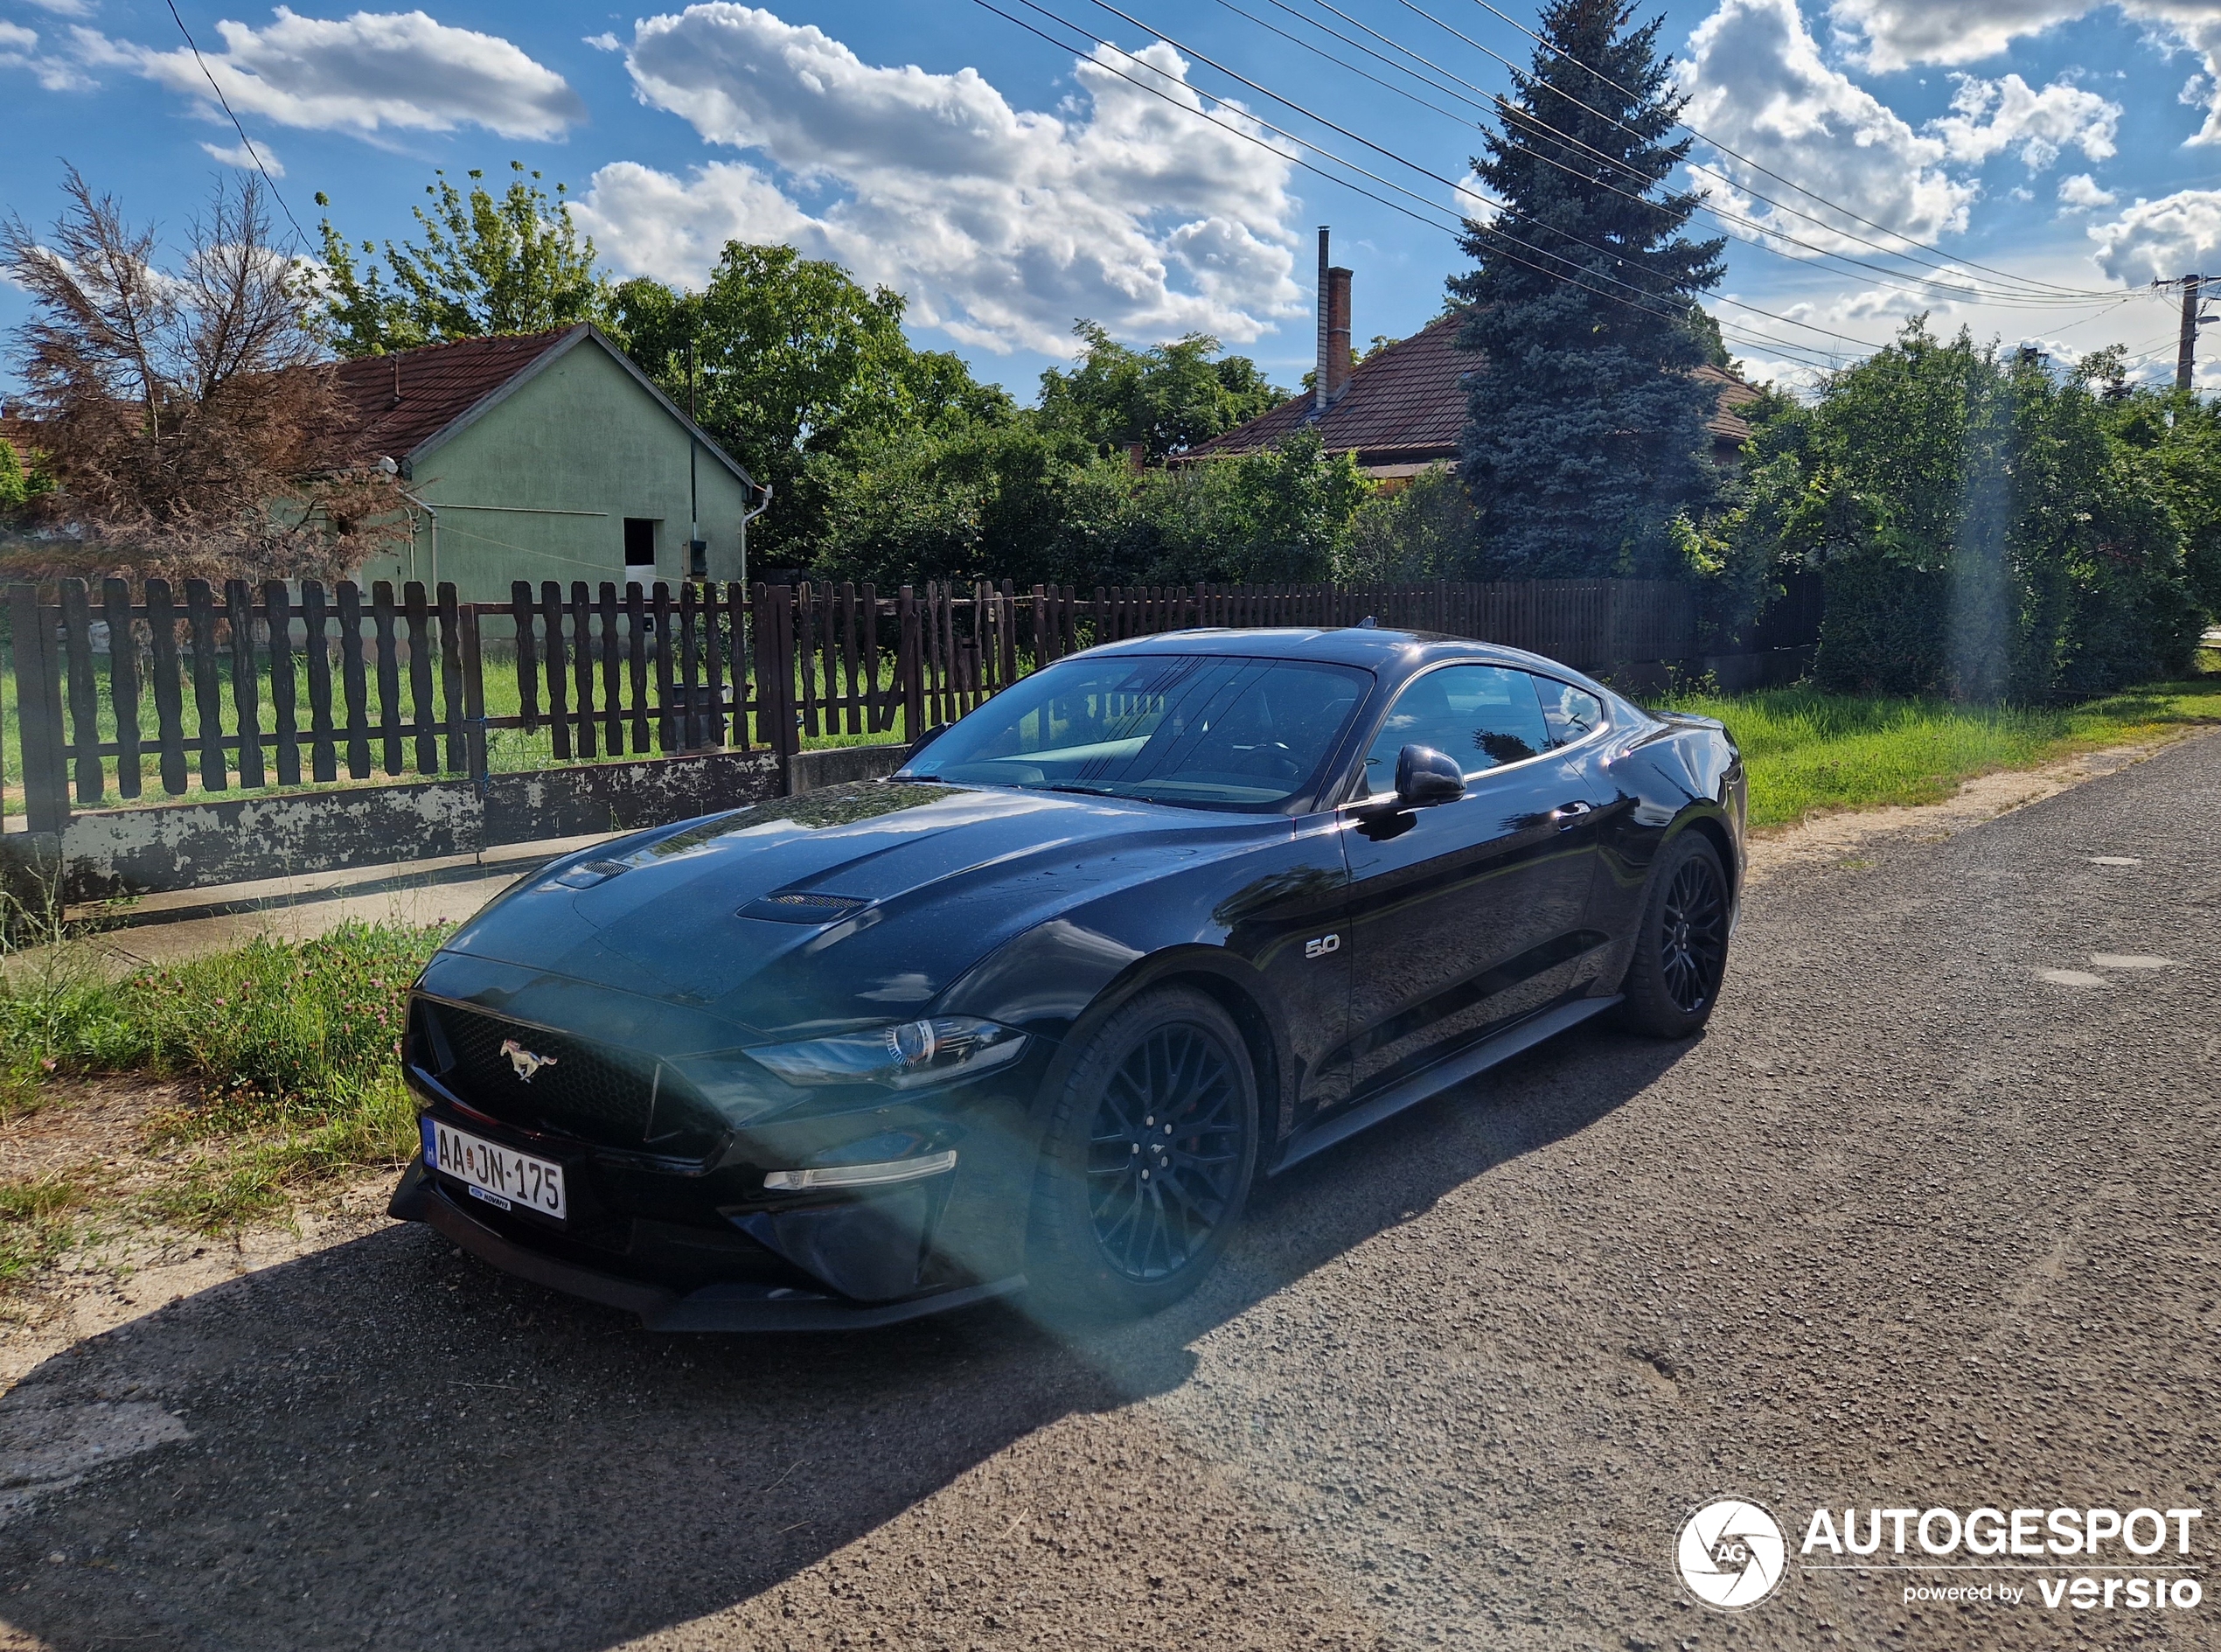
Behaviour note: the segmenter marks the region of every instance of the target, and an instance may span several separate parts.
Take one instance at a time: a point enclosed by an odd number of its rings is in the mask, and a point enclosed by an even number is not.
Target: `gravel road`
[[[1706,1038],[1681,1047],[1579,1033],[1306,1166],[1268,1189],[1221,1274],[1173,1315],[1080,1346],[1056,1342],[1006,1311],[838,1341],[673,1340],[489,1272],[420,1228],[389,1227],[197,1294],[47,1361],[0,1405],[0,1646],[68,1649],[535,1648],[1604,1648],[2217,1644],[2221,1600],[2167,1612],[1903,1603],[1905,1573],[1800,1572],[1739,1615],[1691,1603],[1672,1563],[1681,1519],[1716,1493],[1759,1499],[1795,1529],[1819,1506],[2207,1508],[2191,1561],[2213,1556],[2221,1388],[2215,1199],[2221,738],[2197,740],[1942,841],[1907,833],[1765,880],[1750,897],[1723,1007]]]

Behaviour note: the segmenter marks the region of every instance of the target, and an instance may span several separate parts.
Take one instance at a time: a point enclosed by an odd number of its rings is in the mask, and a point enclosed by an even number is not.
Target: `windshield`
[[[1213,808],[1257,810],[1274,809],[1308,787],[1331,754],[1371,680],[1368,672],[1323,663],[1187,655],[1069,659],[1022,680],[950,727],[902,770],[897,777],[1085,792]]]

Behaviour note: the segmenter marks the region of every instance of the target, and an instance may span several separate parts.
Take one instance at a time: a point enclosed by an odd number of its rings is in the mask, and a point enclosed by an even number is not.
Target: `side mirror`
[[[1403,747],[1397,758],[1395,803],[1401,809],[1417,809],[1457,801],[1466,794],[1462,771],[1454,758],[1435,749],[1412,744]]]

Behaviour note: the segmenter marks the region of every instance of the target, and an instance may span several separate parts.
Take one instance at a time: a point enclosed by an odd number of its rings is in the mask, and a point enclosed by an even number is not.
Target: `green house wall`
[[[741,577],[741,518],[749,497],[740,478],[595,339],[588,337],[517,386],[449,437],[415,456],[407,488],[438,510],[436,563],[431,520],[417,512],[413,541],[365,564],[359,581],[453,581],[463,601],[507,601],[514,581],[574,582],[679,581],[685,576],[689,521],[689,453],[692,447],[701,536],[708,544],[708,576],[721,581]],[[623,527],[627,517],[655,521],[657,560],[652,569],[626,566]]]

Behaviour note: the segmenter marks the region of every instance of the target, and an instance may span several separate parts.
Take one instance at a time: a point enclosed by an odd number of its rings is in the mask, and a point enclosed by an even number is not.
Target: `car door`
[[[1598,940],[1584,927],[1594,868],[1593,798],[1577,759],[1560,753],[1534,677],[1515,668],[1474,663],[1438,666],[1405,685],[1367,751],[1365,784],[1374,795],[1392,791],[1396,755],[1406,743],[1430,746],[1455,756],[1466,774],[1467,794],[1459,801],[1354,824],[1345,836],[1350,877],[1352,1094],[1357,1098],[1429,1064],[1490,1028],[1547,1003],[1579,981],[1583,958]]]

